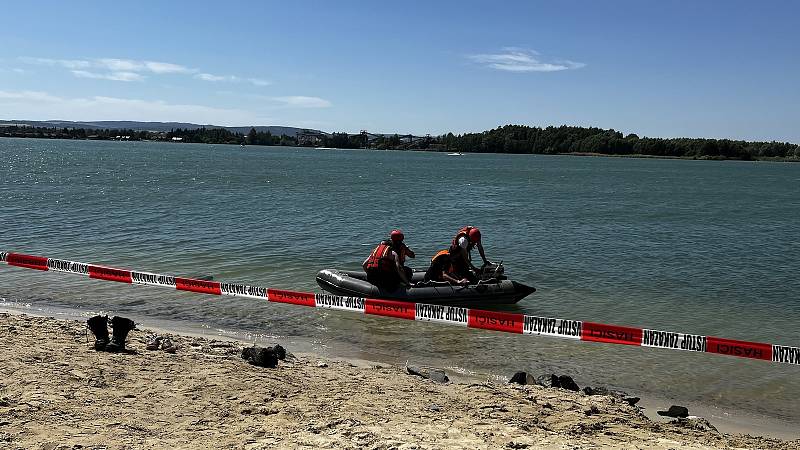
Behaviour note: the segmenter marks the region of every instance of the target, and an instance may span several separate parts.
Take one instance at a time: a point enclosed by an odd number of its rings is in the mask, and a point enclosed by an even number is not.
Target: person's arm
[[[403,244],[404,246],[404,251],[406,256],[412,258],[412,259],[415,258],[415,254],[407,245]]]
[[[477,245],[479,252],[480,255],[484,263],[484,264],[488,265],[490,262],[486,257],[481,243],[479,242],[478,241]]]
[[[392,251],[392,256],[395,262],[395,267],[401,282],[407,285],[410,285],[410,283],[400,262],[400,259],[396,252]]]
[[[471,270],[475,272],[479,271],[478,270],[471,262],[470,253],[467,249],[460,248],[459,253],[459,255],[455,257],[460,259],[465,263],[463,264]]]
[[[459,280],[454,277],[450,276],[446,271],[442,271],[442,278],[452,284],[465,285],[469,284],[469,279],[468,281],[465,277]]]

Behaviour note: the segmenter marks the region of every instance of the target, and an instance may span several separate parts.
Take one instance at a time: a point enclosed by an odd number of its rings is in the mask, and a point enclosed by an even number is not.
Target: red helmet
[[[402,242],[404,239],[404,235],[402,231],[398,229],[396,229],[391,231],[390,235],[390,239],[394,242]]]
[[[480,243],[481,239],[481,233],[479,229],[475,227],[474,227],[469,230],[468,234],[469,240],[475,243]]]

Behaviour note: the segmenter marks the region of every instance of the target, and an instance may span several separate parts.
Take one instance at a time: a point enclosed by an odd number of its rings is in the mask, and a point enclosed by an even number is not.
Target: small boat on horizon
[[[452,153],[447,153],[448,156],[464,156],[464,153],[460,152],[450,152]]]

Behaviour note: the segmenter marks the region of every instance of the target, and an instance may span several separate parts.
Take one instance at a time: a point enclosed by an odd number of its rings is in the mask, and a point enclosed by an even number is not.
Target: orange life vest
[[[449,249],[445,249],[438,252],[431,258],[431,264],[438,263],[441,258],[445,258],[442,265],[444,271],[448,273],[452,271],[450,260],[450,254]]]
[[[391,244],[383,241],[374,249],[364,264],[363,267],[365,271],[376,270],[387,272],[391,272],[395,270],[395,261],[392,257],[391,254],[393,250]]]
[[[458,246],[458,242],[461,237],[465,237],[469,243],[468,249],[472,246],[472,242],[469,237],[469,232],[476,227],[470,226],[465,226],[458,231],[453,239],[451,243],[450,249],[450,253],[453,254],[457,251]]]

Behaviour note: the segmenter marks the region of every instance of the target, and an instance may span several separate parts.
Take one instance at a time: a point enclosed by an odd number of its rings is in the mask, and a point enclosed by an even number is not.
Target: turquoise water
[[[0,249],[154,272],[191,276],[213,275],[215,279],[270,287],[318,291],[313,275],[325,267],[355,268],[391,228],[401,227],[419,258],[410,265],[420,267],[464,224],[481,226],[488,258],[504,261],[509,276],[539,289],[510,311],[800,346],[800,282],[797,269],[800,258],[800,164],[469,154],[461,157],[435,153],[149,143],[0,139]],[[509,335],[272,304],[246,299],[209,296],[91,280],[71,275],[34,272],[2,265],[0,269],[0,296],[8,302],[128,314],[140,321],[169,320],[215,328],[263,333],[283,339],[303,338],[327,354],[347,354],[402,362],[409,359],[481,374],[509,375],[517,370],[573,373],[580,384],[600,384],[728,409],[739,408],[799,423],[800,367],[727,357]]]

